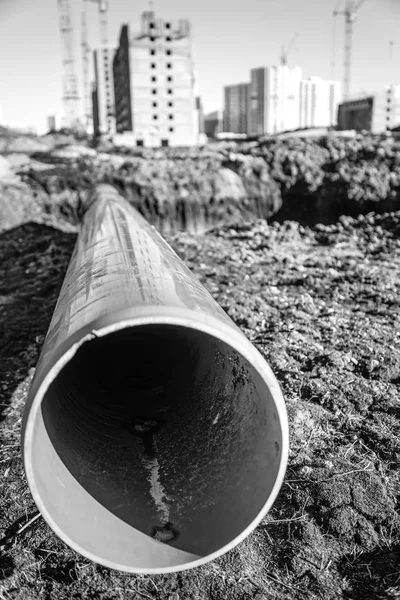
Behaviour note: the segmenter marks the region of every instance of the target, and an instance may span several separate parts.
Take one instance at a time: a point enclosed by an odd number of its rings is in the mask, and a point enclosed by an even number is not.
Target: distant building
[[[223,131],[233,133],[247,134],[248,132],[249,95],[249,83],[241,83],[239,84],[226,86],[224,89],[224,102],[223,125]]]
[[[281,65],[254,69],[251,70],[249,123],[249,135],[273,134],[300,128],[300,93],[301,69],[297,67],[290,67],[286,65]]]
[[[92,113],[93,135],[96,137],[100,136],[100,129],[99,110],[99,106],[97,86],[93,82],[92,87],[91,97],[92,105]]]
[[[56,129],[56,117],[53,115],[51,115],[47,117],[47,123],[48,131],[55,131]]]
[[[374,96],[374,109],[372,129],[375,132],[379,133],[398,128],[400,124],[400,85],[392,85],[384,87],[386,88]]]
[[[374,96],[370,96],[358,99],[345,101],[338,106],[338,130],[372,131],[373,108],[374,102]]]
[[[301,128],[316,127],[329,127],[336,126],[337,120],[338,107],[341,100],[341,85],[339,81],[329,81],[315,76],[300,82],[300,122],[299,124]]]
[[[367,131],[378,134],[397,128],[400,124],[400,85],[391,85],[386,87],[382,90],[368,96],[343,102],[339,105],[338,114],[338,130],[344,130]]]
[[[62,119],[61,115],[49,115],[47,118],[47,127],[48,131],[57,131],[61,129],[62,127]]]
[[[222,111],[215,111],[208,114],[204,116],[204,132],[208,137],[212,138],[216,138],[218,134],[223,131],[223,115]]]
[[[131,92],[130,54],[129,31],[128,25],[123,25],[121,29],[119,45],[114,56],[113,63],[114,90],[116,122],[116,129],[117,133],[121,133],[125,131],[133,131],[132,113]]]
[[[202,101],[200,96],[196,96],[196,107],[198,118],[198,127],[199,135],[204,134],[204,114]]]
[[[142,13],[141,31],[131,36],[127,25],[122,26],[119,45],[114,58],[113,67],[117,134],[113,140],[118,144],[125,143],[148,146],[182,145],[187,146],[199,144],[200,115],[201,109],[197,99],[198,95],[192,55],[190,22],[184,18],[177,21],[165,21],[156,17],[153,11]]]
[[[113,78],[113,71],[112,66],[115,49],[112,47],[102,47],[93,51],[94,79],[94,84],[92,90],[93,131],[95,136],[102,135],[113,135],[115,132],[115,110]]]

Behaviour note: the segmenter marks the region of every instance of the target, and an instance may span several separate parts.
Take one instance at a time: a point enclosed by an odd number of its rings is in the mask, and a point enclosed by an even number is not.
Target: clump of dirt
[[[5,598],[105,598],[142,597],[162,600],[195,599],[350,599],[397,600],[400,596],[400,469],[400,319],[400,212],[341,218],[336,224],[305,227],[293,222],[267,224],[264,220],[214,230],[200,237],[181,232],[167,239],[198,278],[269,362],[282,387],[288,410],[291,442],[288,470],[277,502],[258,528],[241,544],[222,558],[192,571],[164,576],[126,576],[98,566],[76,554],[58,539],[40,517],[21,533],[17,532],[36,512],[24,477],[20,455],[20,419],[27,391],[75,240],[75,234],[37,223],[24,224],[0,234],[0,353],[0,437],[3,444],[0,456],[0,588]]]

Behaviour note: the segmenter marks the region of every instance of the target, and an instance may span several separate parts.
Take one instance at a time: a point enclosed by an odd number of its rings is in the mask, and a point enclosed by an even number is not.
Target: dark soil
[[[117,599],[202,600],[377,599],[400,600],[400,399],[400,321],[400,212],[381,216],[344,217],[335,225],[306,228],[291,221],[268,226],[265,221],[218,229],[200,237],[184,232],[168,239],[181,257],[270,363],[283,389],[289,414],[291,447],[287,474],[275,506],[255,532],[233,551],[201,568],[168,576],[126,576],[93,564],[64,545],[40,517],[20,532],[37,512],[24,477],[20,453],[20,423],[26,395],[77,234],[40,223],[28,222],[0,234],[0,487],[0,599]]]

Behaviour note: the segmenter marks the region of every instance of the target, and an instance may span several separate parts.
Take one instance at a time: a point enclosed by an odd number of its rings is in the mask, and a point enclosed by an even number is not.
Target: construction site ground
[[[40,222],[40,218],[11,227],[0,235],[0,599],[76,599],[226,600],[313,599],[400,600],[400,403],[399,399],[400,379],[400,212],[381,216],[342,217],[337,224],[306,227],[295,222],[271,223],[261,220],[254,223],[223,227],[201,235],[179,233],[166,239],[268,361],[281,384],[288,409],[290,430],[290,453],[287,474],[274,507],[257,529],[233,551],[201,568],[165,576],[131,576],[112,571],[87,560],[63,544],[37,513],[23,470],[20,447],[21,419],[26,396],[76,237],[76,230]]]

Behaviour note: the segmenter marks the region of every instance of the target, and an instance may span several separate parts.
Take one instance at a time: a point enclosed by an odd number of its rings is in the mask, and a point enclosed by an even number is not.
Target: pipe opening
[[[266,503],[275,484],[282,458],[282,433],[273,398],[267,384],[251,364],[235,350],[217,338],[197,330],[176,325],[152,324],[127,328],[84,343],[48,388],[35,419],[30,451],[36,497],[66,541],[83,554],[109,567],[138,572],[185,568],[195,561],[219,551],[236,538],[253,522]]]

